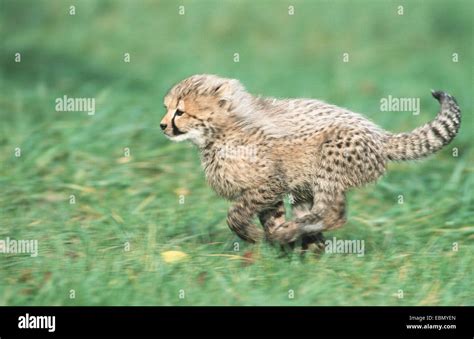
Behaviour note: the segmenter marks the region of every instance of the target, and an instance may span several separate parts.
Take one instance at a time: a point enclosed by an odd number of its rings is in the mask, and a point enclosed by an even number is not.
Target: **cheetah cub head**
[[[235,103],[243,103],[248,99],[249,95],[238,80],[222,78],[214,75],[205,75],[194,75],[183,80],[171,88],[164,98],[164,105],[167,112],[161,121],[160,126],[166,136],[173,141],[178,141],[189,140],[202,147],[218,133],[221,133],[224,128],[229,125],[233,111],[236,107]]]

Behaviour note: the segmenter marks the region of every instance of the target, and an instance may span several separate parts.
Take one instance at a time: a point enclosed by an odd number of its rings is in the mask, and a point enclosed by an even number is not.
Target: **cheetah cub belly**
[[[322,232],[341,227],[346,221],[346,199],[345,194],[348,189],[374,181],[384,173],[387,162],[416,159],[432,154],[451,142],[457,133],[460,125],[461,117],[459,106],[453,97],[441,91],[431,92],[440,104],[440,111],[435,119],[408,133],[393,134],[384,130],[357,113],[313,99],[279,99],[256,97],[248,93],[239,81],[211,75],[194,75],[176,84],[163,99],[167,112],[161,122],[160,127],[168,138],[175,141],[189,140],[199,148],[202,164],[208,183],[220,195],[234,202],[228,211],[227,224],[241,238],[250,242],[255,242],[265,237],[269,240],[284,245],[302,241],[304,245],[320,239]],[[293,220],[285,220],[283,196],[291,193],[293,199]],[[257,216],[263,227],[263,231],[253,223]]]

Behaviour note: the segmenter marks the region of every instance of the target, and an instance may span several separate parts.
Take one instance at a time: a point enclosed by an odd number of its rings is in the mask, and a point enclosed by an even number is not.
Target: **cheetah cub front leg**
[[[227,222],[230,229],[236,233],[241,238],[251,243],[255,243],[261,240],[264,235],[260,228],[253,223],[253,219],[258,215],[263,226],[267,237],[275,227],[285,222],[285,214],[283,202],[279,203],[281,191],[270,188],[260,188],[245,191],[237,198],[229,209],[227,217]]]
[[[331,193],[320,191],[314,198],[313,205],[307,214],[295,218],[294,220],[285,222],[274,229],[270,236],[271,240],[276,241],[282,244],[291,244],[289,243],[300,241],[304,238],[318,237],[320,233],[341,227],[346,222],[345,211],[345,193]]]

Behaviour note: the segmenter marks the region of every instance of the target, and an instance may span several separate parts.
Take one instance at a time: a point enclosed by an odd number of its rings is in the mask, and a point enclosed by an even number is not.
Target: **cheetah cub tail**
[[[411,160],[421,158],[432,154],[451,142],[458,132],[461,121],[461,111],[454,97],[444,92],[432,90],[432,96],[439,101],[441,108],[436,118],[423,126],[419,127],[408,133],[390,134],[385,143],[386,154],[389,160]]]

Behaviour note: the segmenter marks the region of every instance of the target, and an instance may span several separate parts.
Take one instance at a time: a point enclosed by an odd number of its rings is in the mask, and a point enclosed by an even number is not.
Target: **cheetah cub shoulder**
[[[265,237],[271,241],[283,244],[293,244],[299,240],[305,246],[321,236],[322,232],[341,227],[346,221],[346,201],[345,194],[348,189],[374,181],[384,173],[388,161],[412,160],[427,156],[439,150],[453,139],[459,130],[461,115],[456,99],[444,92],[436,91],[431,94],[440,102],[440,110],[435,119],[408,133],[394,134],[384,130],[357,113],[314,99],[280,99],[257,97],[249,94],[238,80],[224,78],[213,75],[194,75],[173,86],[163,100],[167,111],[159,126],[168,138],[175,141],[189,140],[199,148],[203,168],[209,185],[221,196],[233,201],[228,213],[227,223],[236,234],[246,241],[255,242]],[[290,193],[294,200],[292,205],[294,220],[285,220],[283,197]],[[253,223],[254,217],[259,217],[263,230]]]

